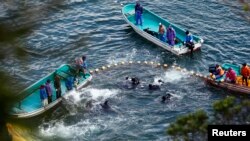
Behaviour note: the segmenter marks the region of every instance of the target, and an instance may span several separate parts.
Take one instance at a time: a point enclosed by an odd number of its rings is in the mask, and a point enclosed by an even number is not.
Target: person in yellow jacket
[[[242,66],[241,70],[242,80],[242,84],[243,86],[244,82],[246,82],[246,86],[248,86],[248,78],[250,75],[250,70],[246,63],[243,63]]]
[[[216,64],[216,70],[213,74],[213,78],[215,79],[219,79],[220,78],[224,75],[225,71],[222,69],[220,65]]]

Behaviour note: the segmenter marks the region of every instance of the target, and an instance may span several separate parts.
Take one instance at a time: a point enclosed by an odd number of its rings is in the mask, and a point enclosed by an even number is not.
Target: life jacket
[[[249,75],[249,71],[250,71],[248,67],[249,66],[244,66],[246,67],[242,67],[241,71],[241,75],[244,77],[248,77]]]
[[[221,67],[220,65],[217,69],[218,70],[220,70],[219,75],[222,75],[220,76],[224,75],[225,72]]]

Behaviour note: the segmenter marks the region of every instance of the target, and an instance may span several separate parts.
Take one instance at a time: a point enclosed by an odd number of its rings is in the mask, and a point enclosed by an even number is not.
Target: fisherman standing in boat
[[[248,86],[248,77],[250,76],[250,72],[249,68],[246,63],[243,63],[242,66],[241,70],[242,80],[242,86],[244,83],[245,80],[246,82],[246,86]]]
[[[57,99],[61,97],[61,86],[60,77],[57,75],[56,74],[54,82],[54,86],[56,90],[56,97]]]
[[[171,25],[169,25],[169,28],[168,26],[166,37],[167,37],[167,41],[169,45],[174,46],[175,45],[175,41],[176,35],[175,31]]]
[[[165,35],[164,37],[165,32],[165,28],[163,24],[161,23],[159,23],[159,27],[158,31],[159,35],[159,39],[164,42],[166,42]]]
[[[135,13],[136,25],[140,24],[142,27],[142,20],[143,8],[140,4],[139,1],[136,1],[135,9]]]
[[[48,105],[48,99],[45,87],[46,86],[42,85],[40,87],[40,98],[42,102],[43,107],[44,106]]]
[[[235,84],[236,83],[237,75],[236,77],[236,72],[230,67],[227,72],[226,75],[225,79],[223,80],[226,82],[232,83]]]
[[[186,46],[187,47],[191,50],[191,54],[192,54],[194,47],[193,37],[189,32],[187,29],[186,33],[186,37],[184,43]]]
[[[48,79],[45,86],[47,95],[48,95],[48,103],[49,105],[52,101],[52,88],[50,83],[51,81],[52,80]]]

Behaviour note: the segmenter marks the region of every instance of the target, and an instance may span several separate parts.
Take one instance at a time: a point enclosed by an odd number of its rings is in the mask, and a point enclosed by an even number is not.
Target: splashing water
[[[169,70],[162,75],[160,76],[156,76],[154,79],[154,84],[157,84],[159,79],[160,79],[165,82],[173,83],[177,83],[182,80],[188,77],[189,76],[185,74],[187,73],[182,73],[182,72],[171,69],[172,70]]]

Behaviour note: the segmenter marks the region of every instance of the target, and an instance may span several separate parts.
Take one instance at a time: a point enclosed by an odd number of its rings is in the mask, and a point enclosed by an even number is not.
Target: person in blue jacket
[[[74,81],[74,77],[71,76],[67,78],[65,82],[65,83],[67,90],[72,90],[73,88]]]
[[[48,105],[48,98],[45,87],[46,86],[42,85],[40,87],[40,98],[42,102],[43,107],[44,106]]]
[[[184,43],[186,46],[187,47],[191,50],[191,54],[193,52],[194,46],[193,36],[190,34],[188,30],[186,31],[186,35]]]
[[[135,13],[136,25],[140,24],[142,27],[142,20],[143,8],[140,4],[139,1],[137,1],[135,7]]]

